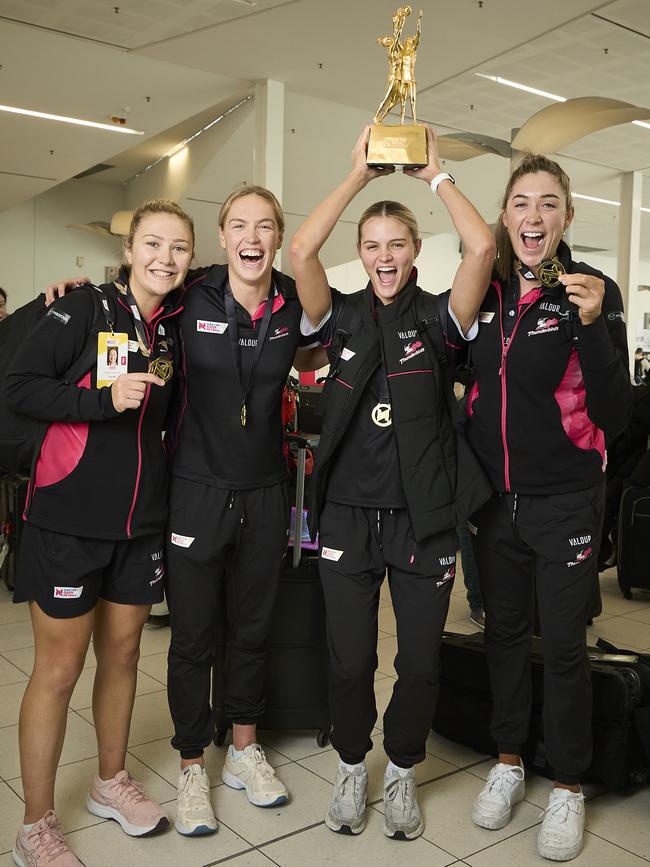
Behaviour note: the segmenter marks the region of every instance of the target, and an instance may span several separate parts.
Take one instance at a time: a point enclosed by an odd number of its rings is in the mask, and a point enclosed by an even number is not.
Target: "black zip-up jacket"
[[[44,529],[82,537],[117,540],[163,531],[168,514],[167,499],[168,475],[167,460],[163,447],[162,434],[173,387],[170,381],[164,386],[148,386],[141,408],[118,413],[113,406],[110,388],[96,389],[96,359],[90,371],[77,383],[66,381],[65,374],[84,350],[95,322],[96,306],[89,289],[80,289],[57,301],[44,316],[14,358],[5,379],[6,398],[11,408],[50,424],[35,464],[26,511],[27,521]],[[128,372],[146,372],[150,361],[138,349],[133,314],[114,283],[101,286],[109,300],[115,331],[129,334]],[[167,296],[149,324],[144,323],[153,357],[174,358],[176,335],[174,320],[181,309],[174,298]]]
[[[327,495],[327,480],[329,467],[357,409],[361,396],[373,373],[383,361],[387,377],[401,481],[414,538],[418,541],[457,526],[458,508],[462,508],[468,489],[483,484],[478,477],[457,479],[456,460],[456,444],[451,417],[443,394],[442,371],[436,358],[421,335],[423,320],[427,315],[422,292],[412,277],[393,302],[382,309],[376,319],[373,315],[374,299],[370,283],[362,292],[341,296],[345,306],[351,305],[355,309],[350,318],[342,314],[327,350],[332,368],[323,392],[324,420],[310,487],[310,531],[315,534],[319,514]],[[440,310],[439,298],[435,300],[434,309]],[[443,302],[446,311],[448,295]],[[446,323],[446,313],[440,319]]]
[[[530,494],[552,494],[581,490],[597,485],[603,477],[606,461],[605,442],[626,426],[632,409],[632,390],[627,365],[627,342],[620,289],[611,279],[582,262],[573,262],[568,246],[561,242],[557,253],[568,273],[585,273],[604,279],[605,291],[601,316],[591,325],[582,326],[575,306],[569,302],[564,287],[542,288],[533,280],[529,291],[519,299],[519,280],[516,274],[509,286],[502,286],[498,279],[493,279],[479,314],[479,333],[470,350],[476,381],[468,397],[468,438],[495,490]]]

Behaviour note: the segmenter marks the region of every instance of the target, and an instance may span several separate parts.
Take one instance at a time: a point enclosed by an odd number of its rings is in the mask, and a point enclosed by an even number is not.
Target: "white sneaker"
[[[210,797],[209,780],[206,770],[197,763],[189,766],[182,771],[179,778],[175,826],[177,831],[184,836],[201,836],[216,832],[218,828],[218,823],[213,810]]]
[[[384,777],[384,811],[383,832],[387,837],[398,840],[412,840],[421,835],[424,829],[424,824],[418,802],[414,767],[404,775],[395,770],[387,768]]]
[[[474,803],[472,816],[474,823],[481,827],[493,830],[503,828],[510,822],[512,807],[523,799],[525,795],[524,771],[523,766],[515,766],[503,763],[497,763],[490,771],[486,784]]]
[[[366,825],[366,800],[368,781],[368,774],[365,764],[352,770],[339,764],[336,776],[331,803],[325,818],[325,822],[328,828],[339,833],[356,835],[362,832]]]
[[[263,749],[257,744],[253,744],[246,747],[243,751],[243,755],[239,758],[235,757],[233,745],[229,745],[222,773],[222,779],[225,784],[236,789],[245,789],[249,802],[255,806],[264,807],[271,807],[283,804],[288,801],[288,793],[285,787],[277,777],[273,768],[268,764]]]
[[[550,794],[547,809],[541,814],[543,820],[538,836],[538,851],[540,856],[546,859],[556,861],[567,861],[573,859],[583,850],[583,834],[585,819],[584,796],[581,791],[577,793],[561,788],[553,788]]]

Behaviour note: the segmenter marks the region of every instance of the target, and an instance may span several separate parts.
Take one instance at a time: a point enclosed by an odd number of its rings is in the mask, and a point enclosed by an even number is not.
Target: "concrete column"
[[[636,318],[639,275],[640,225],[641,212],[642,176],[638,170],[621,174],[619,224],[618,237],[617,279],[623,298],[628,334],[628,343],[630,359],[630,371],[634,370],[634,353],[637,325]]]
[[[285,88],[284,83],[270,79],[256,85],[255,96],[255,112],[256,122],[254,172],[255,184],[263,186],[272,191],[282,204],[283,190]],[[275,267],[281,269],[283,251],[281,250],[276,257]]]

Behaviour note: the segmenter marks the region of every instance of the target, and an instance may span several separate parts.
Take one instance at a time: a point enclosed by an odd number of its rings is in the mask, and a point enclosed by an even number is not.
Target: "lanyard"
[[[151,350],[149,347],[149,341],[145,327],[143,323],[141,315],[135,299],[128,283],[125,287],[126,300],[134,318],[134,325],[139,347],[144,356],[148,358],[151,354]]]
[[[253,383],[255,373],[262,351],[273,309],[273,301],[274,291],[272,286],[266,301],[264,312],[257,338],[257,343],[246,383],[244,387],[241,360],[241,354],[239,342],[239,330],[236,315],[235,303],[230,286],[226,283],[224,290],[225,303],[231,347],[241,393],[240,420],[242,428],[246,428],[247,420],[247,399]]]

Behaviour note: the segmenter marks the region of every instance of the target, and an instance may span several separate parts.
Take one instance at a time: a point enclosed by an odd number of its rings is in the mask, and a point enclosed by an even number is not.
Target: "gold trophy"
[[[389,68],[387,90],[375,116],[368,143],[367,163],[371,166],[399,166],[416,168],[427,164],[426,128],[416,123],[416,83],[414,70],[421,31],[422,9],[419,13],[415,35],[402,41],[402,35],[406,20],[413,10],[408,4],[399,8],[393,16],[393,32],[391,36],[378,37],[377,42],[387,50]],[[391,110],[399,101],[401,125],[383,125],[383,121]],[[410,105],[413,123],[405,124],[407,101]]]

